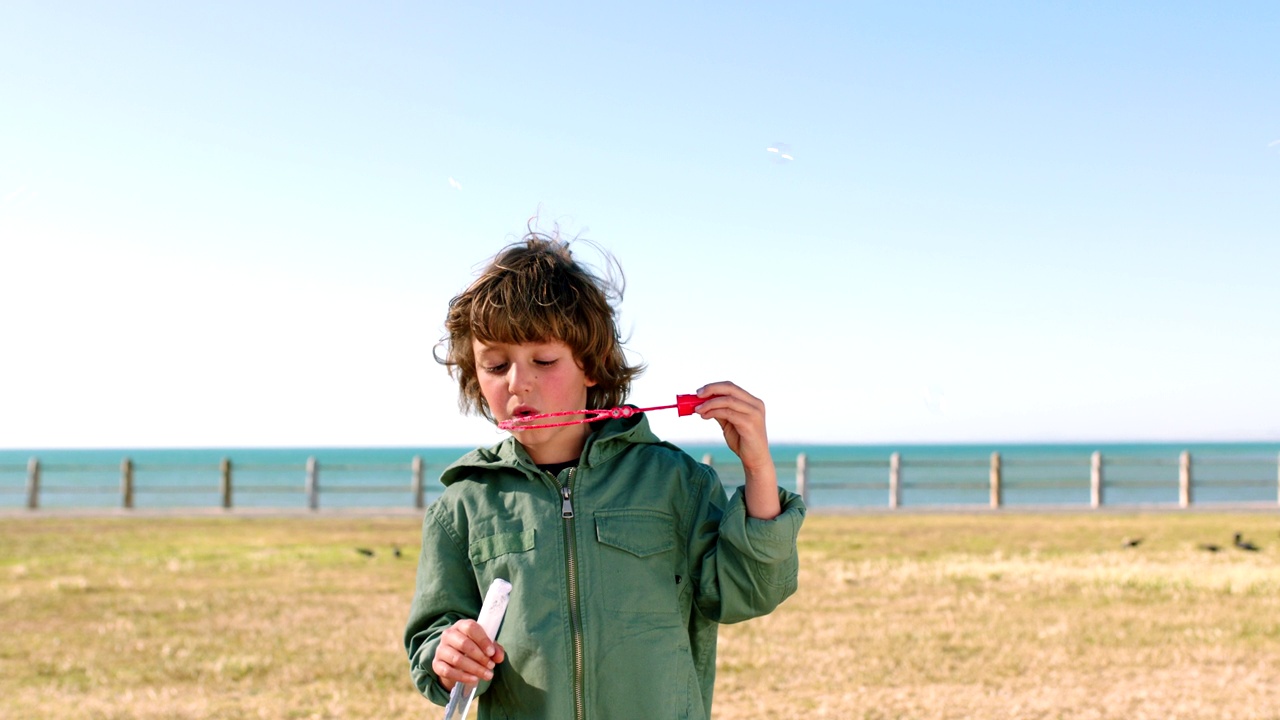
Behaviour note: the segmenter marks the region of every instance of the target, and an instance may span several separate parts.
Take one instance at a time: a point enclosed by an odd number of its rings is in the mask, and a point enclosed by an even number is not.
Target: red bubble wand
[[[500,429],[518,431],[566,426],[614,418],[627,418],[639,413],[674,408],[678,408],[678,416],[686,416],[694,413],[696,407],[718,395],[714,395],[704,398],[699,397],[695,394],[677,394],[677,402],[673,404],[643,408],[624,406],[607,409],[575,410],[536,414],[505,420],[498,423]],[[585,416],[572,420],[548,423],[526,424],[534,421],[552,418],[574,416]]]

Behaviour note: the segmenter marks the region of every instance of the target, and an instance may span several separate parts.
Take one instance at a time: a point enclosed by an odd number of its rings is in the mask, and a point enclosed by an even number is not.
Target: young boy
[[[404,637],[413,680],[423,694],[443,706],[455,683],[480,683],[479,717],[602,720],[710,719],[718,626],[767,614],[797,589],[796,538],[806,509],[797,495],[779,489],[766,435],[764,403],[729,381],[700,387],[697,415],[718,421],[728,445],[741,461],[747,483],[729,500],[714,471],[651,433],[645,415],[551,428],[518,430],[495,447],[473,451],[443,471],[444,492],[425,512],[415,593]],[[622,294],[574,260],[566,243],[534,232],[496,256],[477,281],[450,302],[443,362],[460,384],[460,406],[497,422],[539,413],[615,407],[625,401],[631,382],[642,369],[625,363],[611,301]],[[514,585],[498,643],[474,621],[492,579],[504,578]]]

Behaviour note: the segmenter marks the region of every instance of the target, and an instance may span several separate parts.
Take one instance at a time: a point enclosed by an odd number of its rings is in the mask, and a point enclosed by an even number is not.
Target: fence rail
[[[192,494],[217,493],[222,509],[232,509],[236,494],[299,493],[299,484],[238,484],[234,482],[234,470],[258,473],[300,472],[303,479],[301,489],[311,510],[319,510],[321,493],[382,493],[405,492],[412,496],[414,508],[423,509],[426,503],[424,477],[425,466],[420,456],[405,464],[373,463],[364,464],[338,463],[324,466],[325,474],[405,472],[406,482],[402,485],[374,484],[320,484],[320,464],[313,456],[303,465],[285,463],[233,465],[231,459],[225,457],[218,465],[161,463],[137,465],[125,457],[118,466],[119,488],[103,485],[48,485],[41,480],[46,472],[70,473],[109,473],[118,470],[116,465],[55,463],[45,466],[34,456],[25,467],[26,488],[0,486],[0,491],[26,492],[26,508],[33,510],[40,509],[42,495],[69,493],[93,494],[118,493],[122,509],[135,509],[137,494]],[[144,469],[148,472],[216,475],[217,483],[184,485],[164,484],[138,484],[135,472]],[[0,472],[22,471],[22,466],[0,465]]]
[[[887,468],[887,479],[857,483],[844,480],[816,480],[815,470],[838,467],[852,467],[850,463],[825,463],[808,459],[805,453],[800,453],[795,463],[797,492],[808,502],[813,491],[837,489],[878,489],[887,491],[887,504],[892,509],[901,507],[903,489],[961,491],[987,490],[987,504],[994,510],[1005,506],[1005,491],[1012,489],[1027,491],[1089,489],[1089,506],[1096,509],[1105,506],[1108,490],[1139,489],[1176,489],[1178,508],[1192,507],[1197,490],[1215,490],[1248,488],[1273,489],[1276,504],[1280,507],[1280,458],[1215,458],[1198,461],[1201,469],[1273,466],[1275,470],[1271,477],[1239,477],[1195,480],[1191,452],[1183,451],[1175,458],[1119,456],[1104,458],[1102,452],[1094,452],[1087,460],[1066,455],[1048,458],[1004,460],[999,452],[992,453],[986,462],[971,458],[906,460],[898,453],[892,453],[886,461],[857,463],[857,467]],[[961,478],[910,480],[903,477],[913,470],[958,470],[965,474]],[[1009,468],[1052,470],[1052,475],[1034,480],[1007,480],[1005,476]],[[1106,479],[1107,467],[1131,473],[1135,469],[1146,471],[1146,476]],[[1086,469],[1087,476],[1070,477],[1063,473]],[[978,467],[987,469],[985,480],[976,476]],[[1176,467],[1176,479],[1169,470]]]
[[[1190,452],[1184,451],[1175,458],[1107,456],[1098,451],[1086,458],[1070,456],[1007,460],[997,451],[987,459],[930,457],[906,460],[898,451],[881,460],[814,460],[801,451],[793,460],[779,460],[779,472],[794,470],[795,490],[809,503],[815,492],[882,492],[889,509],[902,508],[904,493],[920,490],[966,495],[985,493],[985,504],[996,509],[1006,506],[1006,490],[1023,492],[1087,490],[1091,508],[1112,504],[1107,497],[1114,490],[1176,491],[1177,507],[1190,508],[1200,492],[1233,489],[1274,489],[1275,502],[1280,507],[1280,458],[1203,458],[1193,463]],[[26,508],[38,510],[45,495],[118,495],[122,509],[135,509],[137,495],[216,494],[223,509],[232,509],[238,494],[301,494],[310,510],[320,509],[322,494],[359,495],[406,493],[417,510],[426,507],[425,464],[420,456],[407,463],[336,463],[323,465],[313,456],[305,464],[269,463],[235,465],[229,457],[216,464],[135,463],[126,457],[119,464],[43,463],[34,456],[26,465],[0,464],[0,476],[26,474],[25,486],[0,483],[0,495],[26,494]],[[44,483],[45,474],[110,474],[119,478],[119,485]],[[1195,479],[1198,471],[1228,468],[1260,468],[1274,466],[1272,477],[1255,476]],[[294,480],[286,483],[236,482],[236,473],[294,473]],[[333,483],[333,478],[376,474],[378,483]],[[1038,470],[1046,474],[1034,479],[1007,479],[1010,470]],[[174,475],[205,475],[210,480],[189,485],[172,483]],[[170,474],[162,482],[138,483],[137,472]],[[741,478],[736,468],[728,467],[721,476],[728,486]],[[404,484],[384,481],[387,474],[404,473]],[[876,470],[885,473],[878,478],[865,477]],[[712,464],[711,455],[703,455],[702,462]],[[1109,468],[1121,477],[1107,477]]]

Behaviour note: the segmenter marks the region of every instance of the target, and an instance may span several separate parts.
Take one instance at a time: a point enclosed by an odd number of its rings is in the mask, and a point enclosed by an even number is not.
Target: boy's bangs
[[[519,308],[504,307],[495,303],[484,303],[474,309],[470,322],[472,337],[486,344],[513,344],[536,343],[558,340],[574,346],[571,338],[573,324],[561,315],[555,307],[543,306],[531,303]]]

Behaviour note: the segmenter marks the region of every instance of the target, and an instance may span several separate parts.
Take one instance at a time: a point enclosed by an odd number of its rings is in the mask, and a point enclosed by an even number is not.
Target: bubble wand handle
[[[508,605],[512,584],[501,578],[495,578],[487,591],[477,620],[491,641],[496,639],[499,630]],[[465,720],[477,692],[478,684],[466,684],[459,682],[454,686],[445,709],[445,720]]]
[[[692,414],[697,406],[717,395],[701,398],[694,394],[677,395],[677,402],[673,404],[641,408],[622,406],[608,409],[576,410],[543,413],[505,420],[498,423],[500,429],[517,431],[558,427],[587,423],[613,418],[627,418],[639,413],[676,408],[680,417]],[[573,420],[550,423],[527,424],[538,420],[579,415],[585,416]]]

